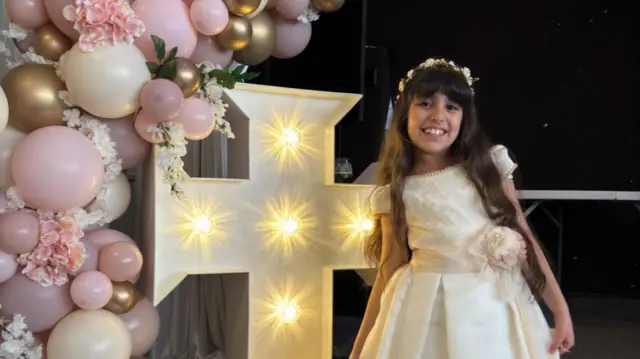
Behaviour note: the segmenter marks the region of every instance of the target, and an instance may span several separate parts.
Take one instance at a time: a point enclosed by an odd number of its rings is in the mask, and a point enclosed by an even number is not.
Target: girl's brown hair
[[[417,70],[412,79],[406,84],[395,105],[391,125],[386,136],[380,156],[377,181],[378,186],[389,185],[391,205],[390,217],[392,224],[391,232],[393,237],[407,252],[407,257],[412,256],[408,243],[406,214],[402,195],[406,178],[412,170],[415,163],[414,153],[415,149],[408,135],[408,115],[411,104],[415,99],[429,98],[439,91],[463,108],[463,118],[458,136],[450,148],[450,155],[455,158],[461,158],[465,170],[480,196],[484,207],[488,215],[497,225],[509,227],[519,232],[527,241],[527,259],[525,277],[535,297],[541,296],[546,284],[546,279],[537,258],[533,243],[535,239],[530,237],[518,223],[516,207],[507,196],[503,188],[503,179],[490,155],[491,143],[479,125],[474,99],[473,91],[462,73],[446,65],[440,65]],[[386,263],[380,263],[382,240],[379,218],[373,232],[365,245],[365,255],[370,262],[378,263],[381,268]]]

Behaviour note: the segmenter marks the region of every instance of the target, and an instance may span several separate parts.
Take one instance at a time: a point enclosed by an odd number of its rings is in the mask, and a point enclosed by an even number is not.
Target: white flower
[[[487,264],[494,269],[512,269],[518,266],[526,257],[526,244],[522,236],[517,232],[509,227],[497,226],[490,230],[485,236],[483,247],[487,260]]]

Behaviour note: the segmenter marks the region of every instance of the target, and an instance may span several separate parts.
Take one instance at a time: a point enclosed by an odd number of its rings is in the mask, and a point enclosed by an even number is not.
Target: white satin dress
[[[413,251],[411,262],[399,269],[390,280],[382,296],[380,312],[361,352],[360,359],[557,359],[559,355],[547,353],[551,332],[539,306],[533,299],[520,271],[524,242],[516,232],[504,227],[497,227],[488,217],[477,192],[461,165],[433,173],[408,178],[403,195],[409,230],[409,244]],[[499,145],[492,148],[494,162],[505,179],[510,178],[517,165],[510,159],[506,147]],[[371,204],[374,214],[388,213],[391,207],[388,187],[379,187],[373,194]]]

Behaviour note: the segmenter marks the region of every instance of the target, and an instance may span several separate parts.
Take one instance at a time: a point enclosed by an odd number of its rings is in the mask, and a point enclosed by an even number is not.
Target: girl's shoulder
[[[498,144],[491,147],[490,152],[491,157],[498,170],[503,177],[504,178],[513,178],[513,173],[518,166],[512,159],[509,154],[509,151],[504,145]]]

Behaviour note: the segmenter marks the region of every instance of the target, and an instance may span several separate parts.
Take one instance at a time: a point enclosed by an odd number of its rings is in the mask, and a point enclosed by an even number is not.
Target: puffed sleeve
[[[386,186],[377,187],[373,192],[371,196],[370,201],[371,212],[375,215],[383,214],[391,212],[391,203],[389,185],[384,185]]]
[[[508,150],[505,146],[501,145],[496,145],[491,148],[491,156],[494,162],[500,173],[504,179],[513,179],[513,173],[516,169],[518,165],[511,159],[509,155]]]

